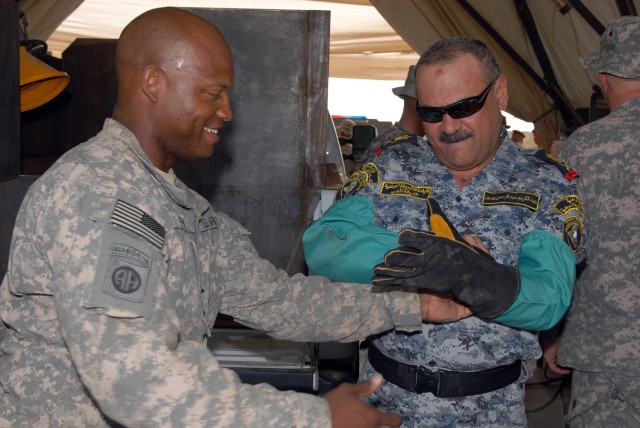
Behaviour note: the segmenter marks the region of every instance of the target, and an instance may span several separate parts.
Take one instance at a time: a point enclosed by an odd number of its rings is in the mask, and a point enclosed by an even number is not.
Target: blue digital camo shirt
[[[462,235],[471,234],[478,236],[487,247],[497,262],[509,265],[516,265],[522,239],[528,233],[534,231],[547,231],[563,239],[575,253],[577,264],[584,256],[585,252],[581,203],[575,195],[574,184],[563,174],[572,172],[563,163],[540,152],[520,149],[508,139],[504,129],[502,135],[503,143],[490,164],[473,178],[463,189],[459,189],[454,178],[447,168],[435,157],[426,140],[413,136],[407,136],[386,144],[383,153],[352,176],[336,196],[336,200],[352,197],[368,199],[374,206],[374,224],[394,232],[407,228],[429,230],[425,201],[428,197],[436,199],[450,220]],[[480,370],[510,363],[516,360],[527,360],[539,358],[541,353],[535,334],[471,317],[454,323],[440,324],[423,324],[423,334],[407,334],[394,331],[376,336],[373,340],[381,350],[399,361],[426,365],[434,370],[438,369],[467,371]]]

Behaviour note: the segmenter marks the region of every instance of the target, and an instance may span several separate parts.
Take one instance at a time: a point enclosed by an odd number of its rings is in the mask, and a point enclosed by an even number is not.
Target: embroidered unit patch
[[[495,192],[485,191],[482,200],[482,205],[490,206],[493,205],[516,205],[525,207],[533,211],[538,211],[541,198],[541,196],[537,194],[528,192]]]
[[[111,260],[109,266],[105,285],[103,291],[112,296],[138,303],[142,302],[144,298],[149,270],[149,263],[150,259],[147,255],[136,249],[125,245],[117,244],[113,244],[111,252]]]
[[[372,163],[366,163],[361,168],[364,173],[366,173],[366,177],[367,183],[371,184],[375,184],[379,183],[379,175],[380,177],[379,171],[376,165]]]
[[[583,223],[575,216],[571,216],[566,219],[563,224],[563,236],[564,240],[570,247],[573,252],[579,251],[581,247],[584,227]]]
[[[563,198],[554,204],[553,208],[564,215],[575,209],[581,216],[584,216],[583,212],[583,208],[581,199],[576,195],[570,195]]]
[[[386,196],[406,196],[421,200],[427,200],[432,192],[432,186],[419,186],[411,183],[401,182],[392,182],[384,181],[380,190],[380,194]]]
[[[199,230],[202,232],[207,231],[205,230],[213,229],[218,227],[218,223],[216,217],[213,215],[208,215],[204,217],[202,217],[199,221]]]
[[[334,198],[334,203],[348,196],[351,196],[356,194],[367,185],[367,179],[366,174],[361,171],[357,171],[349,177],[349,178],[340,189],[339,189]]]
[[[138,208],[119,199],[116,204],[110,220],[112,224],[120,227],[148,240],[152,244],[159,248],[163,247],[165,235],[165,229],[155,220]]]

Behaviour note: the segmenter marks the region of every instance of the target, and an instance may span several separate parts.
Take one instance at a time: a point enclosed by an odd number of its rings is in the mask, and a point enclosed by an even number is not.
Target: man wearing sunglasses
[[[310,271],[338,280],[371,283],[387,289],[411,289],[430,297],[430,322],[423,324],[423,333],[413,334],[391,331],[370,337],[363,353],[365,358],[360,378],[365,379],[378,372],[388,381],[367,400],[381,409],[402,413],[404,426],[506,427],[525,426],[524,383],[532,373],[521,361],[538,359],[542,353],[532,330],[545,330],[559,322],[570,302],[577,263],[582,260],[586,249],[581,200],[575,195],[575,171],[541,151],[524,150],[511,141],[502,123],[501,111],[508,107],[507,81],[487,46],[474,39],[460,37],[441,40],[423,53],[416,67],[417,111],[423,123],[425,138],[407,134],[386,143],[380,155],[353,175],[336,195],[335,204],[307,230],[302,240]]]

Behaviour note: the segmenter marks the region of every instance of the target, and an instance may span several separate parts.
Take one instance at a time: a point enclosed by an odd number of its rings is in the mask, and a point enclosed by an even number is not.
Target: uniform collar
[[[137,138],[127,127],[113,119],[107,118],[105,121],[103,130],[113,135],[126,145],[140,161],[148,171],[164,189],[176,203],[187,209],[191,209],[198,205],[200,205],[189,189],[180,179],[176,178],[174,183],[169,183],[162,174],[158,171],[142,148]],[[201,212],[209,208],[207,203],[207,206],[199,208]]]
[[[479,174],[485,173],[491,175],[504,182],[508,182],[512,174],[515,167],[518,154],[518,149],[515,143],[511,141],[505,128],[501,128],[500,137],[501,143],[492,160]]]
[[[626,109],[624,108],[631,107],[640,106],[640,97],[635,97],[637,98],[632,98],[620,104],[612,109],[612,113],[618,110]]]
[[[509,138],[506,130],[503,126],[500,133],[501,144],[490,163],[473,178],[469,183],[473,183],[476,177],[486,174],[494,177],[503,182],[508,182],[510,177],[513,173],[518,155],[518,147]],[[432,150],[428,150],[435,161],[433,170],[442,174],[445,170],[453,181],[453,176],[448,167],[441,163]],[[424,144],[428,144],[424,139]]]

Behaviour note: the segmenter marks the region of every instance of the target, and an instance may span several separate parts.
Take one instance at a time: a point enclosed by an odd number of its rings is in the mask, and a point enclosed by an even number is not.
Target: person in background
[[[351,140],[353,137],[353,128],[357,124],[351,119],[345,119],[340,122],[336,128],[336,132],[339,139],[346,140]]]
[[[555,157],[558,157],[562,147],[565,141],[564,139],[557,139],[553,140],[550,146],[549,151],[550,154]]]
[[[374,284],[382,289],[415,289],[431,297],[431,310],[441,315],[424,324],[422,333],[408,334],[395,330],[371,336],[365,349],[361,380],[381,373],[387,382],[366,400],[383,410],[403,414],[403,427],[514,427],[527,425],[524,404],[524,384],[532,372],[523,361],[539,359],[542,353],[535,334],[528,331],[549,329],[562,318],[570,302],[575,276],[575,266],[583,257],[586,244],[579,199],[575,195],[572,170],[539,152],[520,149],[508,138],[501,112],[508,104],[507,82],[487,45],[475,39],[458,37],[444,39],[431,46],[421,57],[416,67],[417,111],[423,123],[427,139],[412,135],[400,136],[385,145],[385,150],[351,177],[337,193],[334,204],[303,233],[303,248],[310,270],[335,279]]]
[[[353,156],[353,129],[357,124],[351,119],[343,119],[336,128],[341,153],[347,176],[351,174],[355,167]]]
[[[518,130],[513,130],[511,133],[511,140],[515,143],[521,146],[523,145],[524,137],[525,139],[525,134],[522,132]]]
[[[301,341],[353,341],[389,329],[420,331],[423,298],[416,293],[378,293],[358,284],[336,284],[323,277],[289,276],[258,255],[246,229],[228,216],[214,211],[209,202],[183,184],[172,171],[174,160],[211,157],[225,123],[233,119],[229,95],[234,83],[233,58],[227,42],[215,26],[195,14],[176,8],[159,8],[143,13],[123,29],[115,54],[119,96],[112,116],[96,136],[66,153],[28,191],[15,222],[8,271],[0,288],[0,426],[32,427],[37,426],[86,427],[125,426],[184,427],[374,427],[400,424],[400,416],[381,412],[360,400],[381,385],[381,377],[356,385],[343,384],[322,397],[278,390],[266,384],[244,385],[233,371],[221,367],[205,344],[219,311],[250,327],[264,330],[275,337]]]
[[[599,52],[580,58],[586,70],[596,73],[606,103],[611,111],[607,116],[579,128],[567,138],[560,152],[562,158],[579,169],[581,176],[576,190],[583,201],[585,224],[590,233],[590,253],[576,283],[576,290],[558,342],[553,335],[543,332],[541,336],[545,359],[551,369],[564,374],[572,371],[571,398],[566,419],[571,427],[640,427],[640,266],[638,254],[640,246],[640,191],[640,123],[640,17],[626,16],[610,23],[602,34]]]
[[[415,73],[415,64],[409,67],[404,86],[393,88],[392,92],[397,96],[403,100],[403,109],[400,119],[393,126],[376,136],[367,149],[364,154],[363,163],[369,162],[378,154],[382,152],[384,143],[398,136],[408,134],[415,134],[419,136],[424,136],[424,131],[422,127],[422,123],[416,112]]]
[[[534,143],[538,150],[546,150],[544,146],[543,142],[538,134],[535,130],[532,130],[532,135]]]

